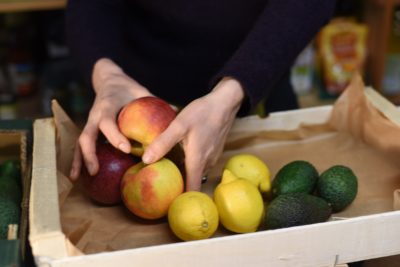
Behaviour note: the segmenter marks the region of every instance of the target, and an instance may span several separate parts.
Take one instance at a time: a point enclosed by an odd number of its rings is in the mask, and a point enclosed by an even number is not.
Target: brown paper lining
[[[330,119],[323,123],[313,124],[303,124],[293,129],[285,129],[283,120],[283,128],[269,131],[262,128],[236,127],[227,140],[224,153],[209,175],[209,180],[201,189],[211,196],[220,177],[223,165],[230,156],[239,153],[253,153],[265,161],[270,169],[272,178],[283,165],[293,160],[300,159],[310,161],[321,172],[333,165],[340,164],[351,167],[359,179],[359,192],[354,202],[342,212],[332,215],[334,220],[390,211],[400,208],[400,167],[399,163],[400,155],[400,127],[387,118],[364,95],[364,85],[360,77],[356,76],[350,85],[333,106]],[[58,179],[62,228],[66,236],[75,247],[70,254],[75,255],[81,251],[86,254],[179,242],[169,229],[165,219],[154,221],[144,221],[130,214],[123,205],[111,207],[99,206],[88,199],[82,192],[79,182],[72,186],[67,177],[72,158],[73,151],[79,131],[57,104],[53,102],[53,108],[57,131],[57,143]],[[232,234],[220,228],[214,237]],[[269,119],[259,119],[260,125],[267,124]],[[400,118],[397,110],[390,115]],[[392,105],[386,101],[384,105]]]

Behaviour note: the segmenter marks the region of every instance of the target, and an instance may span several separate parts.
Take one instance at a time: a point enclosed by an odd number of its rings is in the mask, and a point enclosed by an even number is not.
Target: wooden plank
[[[6,1],[0,1],[0,13],[15,12],[29,11],[44,10],[61,9],[65,7],[66,5],[66,0],[21,0],[13,1],[10,0]]]
[[[45,259],[38,265],[58,267],[124,266],[128,265],[137,266],[219,266],[273,266],[277,267],[296,266],[312,267],[335,266],[339,264],[380,257],[400,254],[400,241],[398,227],[400,223],[400,211],[384,213],[297,227],[215,238],[205,240],[179,243],[104,253],[82,256],[72,257],[51,261]]]
[[[56,148],[55,144],[56,140],[54,120],[50,119],[39,119],[35,121],[34,126],[33,160],[32,163],[32,176],[29,213],[30,231],[29,239],[32,246],[32,250],[35,255],[40,255],[44,257],[49,256],[56,258],[62,258],[67,256],[66,248],[65,237],[61,231],[61,224],[59,215],[59,209],[56,167]]]

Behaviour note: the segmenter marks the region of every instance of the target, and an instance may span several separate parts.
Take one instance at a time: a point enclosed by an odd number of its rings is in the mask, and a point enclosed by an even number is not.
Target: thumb
[[[182,134],[173,127],[172,123],[167,129],[156,138],[155,138],[151,144],[145,147],[145,151],[142,157],[142,161],[146,164],[150,164],[155,162],[159,160],[167,154],[182,138]]]

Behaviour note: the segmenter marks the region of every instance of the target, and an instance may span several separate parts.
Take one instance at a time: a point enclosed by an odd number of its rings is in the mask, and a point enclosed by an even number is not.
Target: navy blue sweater
[[[335,0],[154,0],[69,0],[66,12],[68,41],[73,55],[76,59],[86,80],[90,82],[93,65],[99,58],[106,57],[110,58],[123,68],[126,73],[143,85],[156,95],[172,103],[183,105],[207,93],[221,77],[232,76],[240,81],[246,92],[246,105],[253,107],[264,98],[275,106],[282,105],[284,110],[285,103],[277,105],[276,101],[285,102],[282,98],[288,92],[275,92],[278,83],[287,73],[295,58],[329,19],[334,11]]]

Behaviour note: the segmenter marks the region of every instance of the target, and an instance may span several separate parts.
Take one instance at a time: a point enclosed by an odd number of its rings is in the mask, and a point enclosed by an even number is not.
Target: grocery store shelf
[[[61,9],[65,7],[66,3],[66,0],[0,0],[0,13],[13,12],[31,11],[42,10]]]

